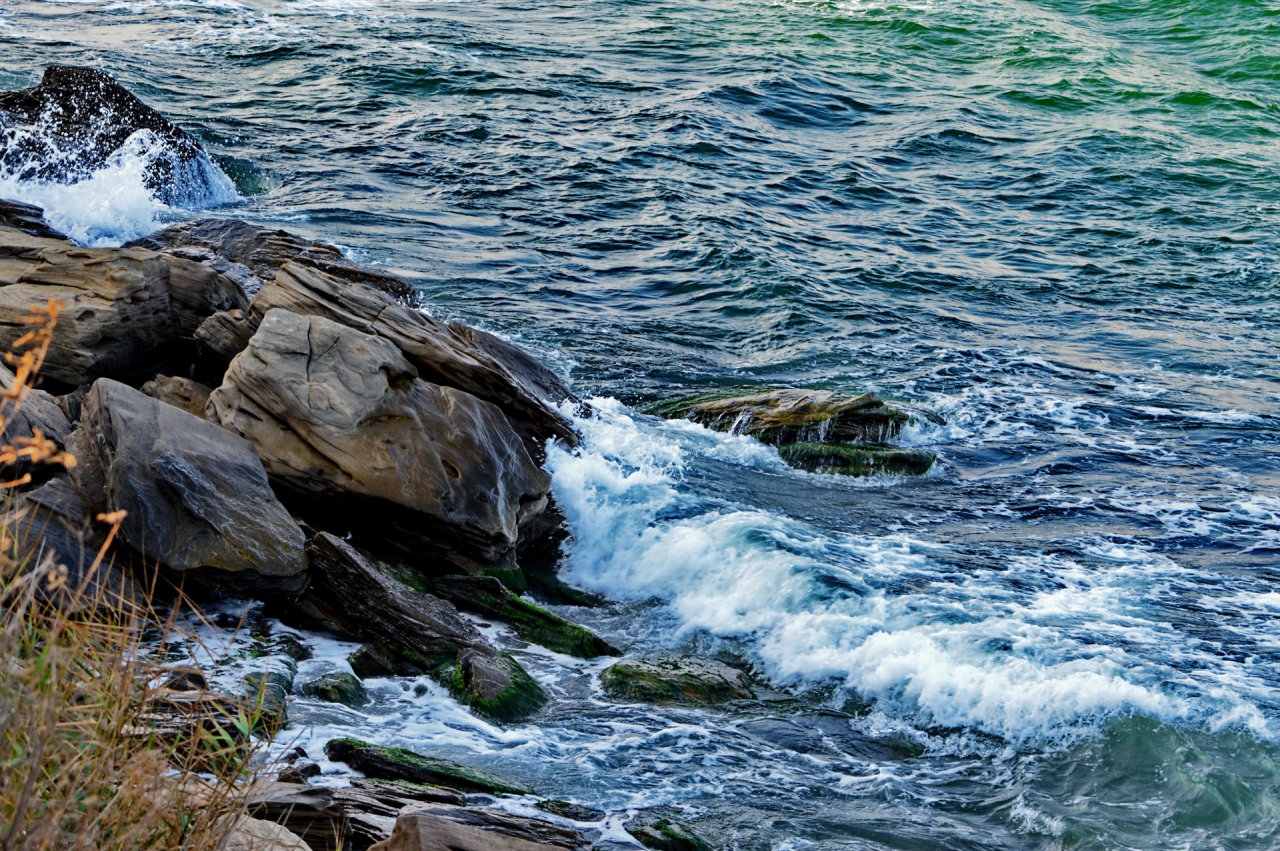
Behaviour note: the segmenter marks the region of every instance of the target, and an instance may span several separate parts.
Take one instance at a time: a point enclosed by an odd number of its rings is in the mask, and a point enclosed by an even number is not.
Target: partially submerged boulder
[[[311,696],[326,702],[342,704],[351,707],[358,707],[368,703],[368,694],[359,678],[348,672],[330,672],[313,681],[303,684],[301,690],[304,695]]]
[[[369,778],[442,786],[465,792],[520,795],[529,794],[528,789],[499,777],[448,760],[425,756],[406,749],[374,745],[357,739],[344,738],[332,740],[325,745],[325,754],[331,760],[345,763]]]
[[[928,472],[936,460],[936,455],[926,450],[877,445],[859,445],[824,443],[790,443],[778,447],[780,457],[791,466],[812,472],[859,476],[887,474],[920,476]]]
[[[267,314],[247,348],[232,363],[221,386],[209,397],[209,418],[254,442],[272,479],[305,495],[342,499],[360,498],[377,501],[376,520],[455,558],[493,562],[514,551],[524,521],[546,508],[550,477],[536,466],[498,408],[466,393],[418,380],[416,370],[389,341],[317,316],[303,316],[276,309]]]
[[[652,660],[627,660],[613,665],[601,674],[601,684],[607,694],[615,697],[660,704],[673,703],[696,705],[714,705],[740,700],[751,700],[754,696],[750,687],[750,678],[746,673],[716,661],[687,657],[681,658],[668,657]]]
[[[174,207],[222,198],[232,191],[230,182],[212,163],[196,140],[125,89],[106,73],[90,68],[52,65],[46,69],[39,85],[26,89],[0,93],[0,131],[0,166],[19,180],[42,180],[63,183],[77,183],[104,166],[121,149],[131,145],[137,154],[146,156],[144,182],[155,198]]]
[[[538,820],[514,816],[497,810],[477,807],[451,807],[440,805],[425,805],[406,810],[398,818],[390,838],[373,846],[370,851],[438,851],[443,848],[452,851],[581,851],[591,844],[580,832]]]
[[[779,389],[762,393],[743,395],[701,395],[654,406],[655,412],[667,417],[683,417],[717,430],[750,435],[773,445],[802,442],[849,442],[882,443],[896,436],[909,418],[905,413],[887,405],[874,393],[851,395],[822,390]]]
[[[273,494],[254,447],[244,439],[113,380],[99,379],[84,399],[80,427],[67,442],[79,462],[73,470],[73,480],[84,499],[100,511],[126,510],[121,531],[123,540],[147,559],[154,559],[177,571],[200,571],[206,579],[234,573],[242,586],[300,590],[306,565],[303,532]]]
[[[653,808],[639,813],[625,825],[625,830],[647,848],[657,851],[712,851],[712,846],[698,835],[689,827],[674,819],[666,812],[666,808]]]
[[[451,603],[410,588],[368,560],[346,542],[328,533],[319,533],[308,546],[312,571],[312,587],[299,603],[304,611],[342,633],[382,640],[389,656],[408,661],[447,686],[457,699],[494,720],[514,720],[528,716],[546,702],[546,694],[511,657],[498,653]]]

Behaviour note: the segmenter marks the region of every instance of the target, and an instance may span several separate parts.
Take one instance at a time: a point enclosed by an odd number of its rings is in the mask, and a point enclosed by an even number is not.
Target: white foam
[[[79,244],[93,247],[118,245],[153,232],[167,220],[181,216],[183,212],[236,202],[240,198],[232,181],[203,153],[190,162],[174,164],[173,206],[154,197],[145,180],[148,169],[157,161],[173,155],[151,130],[138,130],[108,160],[105,165],[86,178],[73,183],[19,178],[24,169],[0,170],[0,196],[42,207],[47,222]]]
[[[708,501],[679,488],[690,451],[676,440],[690,431],[646,423],[612,400],[593,400],[598,415],[579,422],[585,442],[576,452],[552,446],[547,459],[557,499],[575,536],[567,560],[568,579],[619,600],[659,599],[678,627],[673,642],[696,632],[747,641],[767,675],[777,684],[802,686],[832,682],[878,700],[882,710],[915,723],[972,728],[1011,740],[1069,740],[1114,716],[1138,712],[1170,721],[1230,718],[1265,735],[1275,734],[1248,697],[1258,683],[1223,680],[1216,658],[1178,658],[1179,635],[1157,619],[1147,620],[1140,603],[1180,577],[1178,565],[1144,550],[1100,542],[1089,567],[1045,555],[1013,560],[1003,568],[959,575],[938,560],[939,548],[911,538],[832,535],[776,514]],[[1028,587],[1046,586],[1043,591],[1021,592],[1008,581],[1015,571]],[[702,432],[698,440],[734,439]]]

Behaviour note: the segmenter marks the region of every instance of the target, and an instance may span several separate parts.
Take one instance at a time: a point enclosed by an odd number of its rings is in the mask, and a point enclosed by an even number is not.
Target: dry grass
[[[239,707],[186,691],[180,700],[160,685],[167,672],[150,651],[176,636],[175,624],[111,583],[95,581],[97,574],[111,569],[104,554],[124,515],[98,515],[106,539],[85,571],[71,572],[46,552],[39,563],[32,564],[33,542],[20,542],[7,532],[20,517],[9,499],[8,522],[0,532],[0,851],[220,849],[243,804],[244,781],[252,752],[250,734],[256,719]],[[52,336],[59,305],[52,303],[33,314],[31,329],[8,358],[18,379],[0,397],[0,431],[18,409],[38,374]],[[0,467],[21,472],[3,485],[9,491],[32,480],[31,470],[50,464],[68,468],[76,462],[38,433],[0,447]]]

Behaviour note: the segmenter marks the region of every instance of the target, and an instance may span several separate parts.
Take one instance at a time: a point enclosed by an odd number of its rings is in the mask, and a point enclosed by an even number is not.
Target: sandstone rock
[[[698,396],[662,404],[654,407],[655,413],[671,417],[684,417],[718,430],[751,435],[767,443],[776,444],[807,442],[839,443],[846,442],[881,443],[897,435],[909,416],[886,405],[873,392],[854,396],[821,390],[779,389],[763,393],[739,396]]]
[[[223,851],[312,851],[311,847],[296,834],[281,825],[271,821],[244,816],[238,820],[222,846]]]
[[[552,407],[568,397],[568,392],[551,373],[514,347],[490,335],[470,329],[463,335],[417,310],[405,306],[368,287],[349,286],[341,280],[310,267],[288,262],[254,297],[251,314],[255,322],[277,307],[299,314],[320,316],[391,341],[417,369],[423,380],[462,390],[501,408],[537,458],[541,443],[553,437],[575,446],[578,439],[567,420]]]
[[[31,306],[57,299],[64,302],[42,375],[70,385],[84,384],[104,375],[120,377],[142,376],[155,367],[159,347],[176,338],[169,291],[169,270],[164,260],[152,252],[114,249],[88,249],[45,246],[13,283],[0,287],[0,348],[8,349],[31,328],[20,320],[29,314]],[[6,232],[0,255],[16,256],[23,248]]]
[[[256,582],[283,590],[300,588],[306,568],[303,533],[271,491],[253,445],[227,431],[107,378],[98,380],[84,400],[80,429],[67,440],[78,460],[72,480],[86,501],[102,510],[126,510],[121,534],[124,541],[143,555],[178,571],[199,570],[211,579],[235,573],[246,585]]]
[[[172,313],[180,334],[187,337],[193,336],[204,321],[215,313],[233,310],[247,310],[250,302],[244,290],[235,280],[220,273],[210,266],[181,256],[161,254],[160,256],[169,267],[169,284]]]
[[[221,386],[209,397],[209,418],[254,442],[272,479],[306,495],[376,499],[380,521],[455,557],[495,561],[514,550],[524,521],[545,508],[550,479],[533,461],[499,409],[463,392],[418,380],[413,366],[388,341],[322,318],[272,310],[263,320],[249,347],[232,361]]]
[[[457,806],[465,806],[465,798],[460,794],[443,788],[402,782],[360,779],[352,779],[352,786],[334,791],[334,799],[344,808],[349,820],[347,843],[350,851],[363,851],[378,842],[388,839],[392,833],[397,816],[402,809],[422,803],[442,803]]]
[[[698,705],[710,705],[753,698],[749,677],[743,672],[715,661],[690,658],[663,658],[652,660],[641,660],[620,662],[601,673],[601,683],[605,691],[612,696],[655,703],[678,703]]]
[[[28,89],[0,93],[0,129],[7,130],[0,153],[0,165],[20,180],[36,179],[72,183],[89,176],[126,144],[151,153],[143,180],[156,198],[170,205],[180,205],[213,196],[231,184],[212,164],[194,138],[151,109],[103,72],[83,67],[49,66],[39,85]],[[217,188],[213,184],[219,176],[223,184]]]
[[[205,409],[212,389],[188,378],[160,375],[142,385],[141,392],[163,403],[179,409],[205,420]]]
[[[346,282],[368,286],[404,301],[412,301],[415,292],[408,282],[398,276],[347,261],[336,247],[305,239],[280,229],[268,229],[237,220],[214,218],[204,219],[172,225],[134,242],[129,245],[191,256],[192,249],[209,251],[208,262],[217,263],[217,258],[245,269],[253,278],[241,282],[249,292],[256,292],[263,282],[271,280],[285,263],[293,262],[319,269]],[[224,267],[219,271],[235,277],[234,271]]]
[[[250,789],[245,801],[245,810],[252,817],[280,824],[298,836],[314,851],[338,851],[343,848],[348,830],[348,821],[342,806],[334,800],[333,790],[319,786],[267,782],[256,784]]]
[[[304,611],[340,632],[381,639],[397,660],[404,660],[442,681],[457,699],[492,719],[505,721],[526,717],[546,702],[546,694],[512,658],[498,653],[449,602],[411,589],[366,559],[347,543],[328,533],[319,533],[308,546],[313,584],[299,604]]]
[[[368,702],[368,694],[360,680],[352,674],[343,672],[333,672],[324,675],[314,681],[306,683],[301,687],[302,694],[314,697],[326,702],[343,704],[352,707],[358,707]]]
[[[256,326],[253,322],[247,320],[243,311],[238,309],[216,313],[208,317],[194,333],[194,337],[211,353],[224,363],[229,363],[237,355],[246,348]]]
[[[11,200],[0,199],[0,227],[12,228],[36,237],[65,240],[66,236],[53,229],[44,218],[43,210],[36,206]]]
[[[38,261],[40,252],[46,249],[60,249],[72,247],[72,243],[68,240],[58,237],[46,237],[32,234],[26,230],[8,227],[0,225],[0,286],[8,286],[17,283],[23,274]]]
[[[325,753],[330,760],[343,762],[369,778],[448,787],[465,792],[523,795],[530,793],[526,789],[503,779],[447,760],[428,757],[403,748],[391,748],[373,745],[356,739],[333,739],[325,745]]]
[[[372,846],[371,851],[437,851],[442,848],[451,851],[552,851],[557,848],[572,851],[586,848],[590,843],[581,833],[546,822],[511,815],[495,810],[476,807],[451,807],[440,805],[423,805],[402,812],[389,839]]]
[[[620,655],[618,651],[591,631],[556,615],[512,593],[496,578],[479,576],[444,576],[431,579],[431,587],[441,596],[466,610],[505,621],[525,640],[558,652],[586,659],[609,655]]]

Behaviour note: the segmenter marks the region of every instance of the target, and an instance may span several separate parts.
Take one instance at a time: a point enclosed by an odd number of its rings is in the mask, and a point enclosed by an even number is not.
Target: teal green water
[[[411,276],[433,310],[512,335],[564,371],[604,410],[581,455],[552,460],[574,536],[562,572],[619,602],[602,613],[566,611],[640,654],[674,646],[732,649],[802,705],[735,717],[608,705],[585,686],[593,675],[513,646],[558,697],[557,709],[526,729],[485,729],[444,699],[408,697],[389,684],[370,713],[338,716],[302,701],[294,717],[315,741],[343,732],[481,761],[558,795],[614,811],[666,803],[733,849],[1267,849],[1280,847],[1280,370],[1280,6],[1273,2],[757,2],[753,0],[586,0],[574,3],[399,0],[9,0],[0,6],[0,86],[30,85],[49,62],[99,65],[200,137],[245,197],[218,212],[289,227]],[[942,458],[929,479],[852,485],[794,473],[740,444],[648,420],[627,407],[708,386],[782,384],[872,390],[943,413],[949,424],[907,435]],[[119,161],[88,185],[33,185],[0,173],[0,192],[45,204],[54,222],[91,242],[116,243],[197,211],[166,210],[138,193],[135,164]],[[865,718],[820,714],[853,693],[874,707]]]

